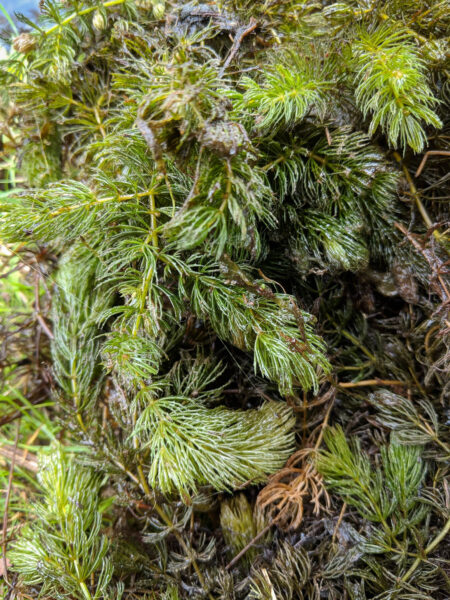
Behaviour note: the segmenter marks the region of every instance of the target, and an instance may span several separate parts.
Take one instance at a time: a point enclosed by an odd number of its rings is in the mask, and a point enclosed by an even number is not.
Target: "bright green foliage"
[[[356,220],[339,220],[332,216],[312,210],[304,212],[303,228],[299,232],[297,247],[309,247],[311,254],[321,261],[323,253],[331,265],[348,270],[356,270],[364,267],[368,264],[369,252],[367,247],[358,234],[362,224]],[[307,235],[312,229],[313,235]]]
[[[268,71],[260,85],[255,80],[248,77],[243,78],[241,84],[245,90],[239,108],[252,118],[254,126],[262,132],[273,134],[280,130],[290,129],[301,121],[312,106],[317,111],[324,107],[324,99],[323,94],[327,84],[315,78],[312,70],[306,62],[302,63],[290,56],[289,65],[276,65],[272,73]]]
[[[162,597],[165,600],[179,600],[178,588],[176,586],[172,585],[165,591]]]
[[[1,165],[0,240],[15,252],[27,303],[20,316],[0,320],[0,398],[6,398],[0,459],[1,484],[12,489],[4,540],[18,576],[18,596],[92,599],[144,600],[197,598],[243,600],[250,598],[385,600],[444,598],[447,593],[441,542],[449,528],[445,478],[449,452],[445,425],[448,307],[447,207],[450,86],[448,82],[448,20],[443,2],[346,0],[338,3],[293,0],[185,2],[157,0],[108,0],[104,2],[42,0],[41,17],[16,39],[0,67]],[[63,447],[77,445],[70,459],[56,454],[39,476],[43,499],[22,532],[16,529],[26,497],[35,498],[36,446],[47,444],[57,430]],[[269,512],[278,531],[253,542],[261,527],[251,509],[264,482]],[[102,522],[112,543],[102,535],[101,494],[112,494],[114,506]],[[276,520],[278,512],[293,505],[297,524],[286,534],[289,518]],[[46,416],[32,425],[17,421],[35,410]],[[423,151],[434,150],[416,178]],[[250,543],[246,558],[226,565]],[[12,455],[17,459],[16,471],[8,473]],[[17,174],[20,190],[9,190]]]
[[[150,484],[166,493],[176,490],[180,493],[195,491],[198,485],[208,484],[217,490],[235,488],[243,484],[249,479],[256,483],[264,480],[267,473],[274,472],[282,466],[293,449],[293,435],[291,431],[294,424],[290,409],[279,403],[269,403],[256,410],[243,412],[220,407],[209,409],[188,398],[178,397],[148,399],[148,405],[141,414],[133,432],[150,451],[149,458],[150,467],[148,477]]]
[[[317,467],[328,485],[342,496],[348,504],[355,506],[364,517],[371,521],[384,524],[387,518],[399,511],[409,512],[417,503],[417,495],[425,474],[425,470],[420,459],[420,449],[416,446],[406,446],[398,444],[394,438],[388,447],[384,447],[381,453],[383,469],[373,467],[367,454],[362,451],[356,439],[349,445],[342,428],[329,429],[325,434],[326,451],[322,451],[317,460]]]
[[[209,316],[213,327],[222,339],[229,339],[236,347],[254,351],[254,362],[255,370],[260,370],[263,375],[277,382],[281,393],[287,394],[292,392],[296,382],[306,389],[312,388],[317,389],[318,379],[314,364],[318,363],[326,372],[329,368],[328,362],[320,355],[324,350],[322,342],[313,332],[310,315],[299,309],[292,298],[285,294],[273,293],[263,281],[249,281],[245,274],[235,270],[232,266],[228,273],[234,285],[230,286],[219,278],[209,275],[207,271],[204,276],[197,278],[191,291],[193,308],[198,315]]]
[[[354,62],[356,91],[355,98],[364,115],[372,115],[369,131],[372,135],[379,125],[387,136],[390,143],[396,148],[399,144],[404,150],[408,146],[418,153],[422,150],[426,141],[426,135],[422,123],[436,127],[442,126],[440,119],[433,109],[436,101],[424,74],[424,64],[412,40],[412,36],[400,27],[395,31],[384,25],[372,32],[362,31],[359,37],[352,45],[352,55]]]
[[[107,538],[99,534],[101,525],[101,514],[98,494],[102,481],[98,476],[77,466],[60,450],[46,456],[39,474],[39,481],[43,495],[43,500],[35,506],[37,520],[23,531],[19,541],[15,543],[10,556],[16,567],[22,574],[25,582],[30,585],[43,584],[42,593],[49,594],[56,599],[61,600],[69,595],[78,600],[94,600],[105,597],[112,575],[112,565],[106,556],[109,544]]]

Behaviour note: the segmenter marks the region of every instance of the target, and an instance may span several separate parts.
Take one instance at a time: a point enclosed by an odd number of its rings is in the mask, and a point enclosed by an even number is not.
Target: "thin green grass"
[[[10,15],[8,11],[0,1],[0,10],[2,14],[3,14],[10,26],[14,34],[18,36],[19,32],[16,25]]]

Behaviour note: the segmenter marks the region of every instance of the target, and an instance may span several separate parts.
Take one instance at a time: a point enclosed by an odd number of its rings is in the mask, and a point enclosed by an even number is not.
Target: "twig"
[[[70,212],[74,210],[82,209],[86,209],[106,203],[113,202],[122,202],[145,197],[154,191],[154,188],[143,192],[119,196],[112,196],[100,198],[87,202],[77,203],[61,207],[49,213],[49,217],[56,217],[64,213]],[[159,215],[158,210],[155,214]]]
[[[245,37],[250,33],[255,30],[259,23],[252,16],[251,18],[249,24],[238,29],[228,56],[225,61],[219,72],[219,77],[222,77],[226,69],[229,65],[237,53],[242,42]]]
[[[404,164],[400,155],[396,151],[393,154],[394,157],[401,166],[409,186],[411,194],[421,215],[424,222],[428,229],[431,229],[433,226],[431,219],[426,210],[420,198],[420,194],[415,186],[411,176],[407,168]],[[438,231],[434,230],[433,233],[434,237],[439,241],[441,239],[441,235]]]
[[[321,427],[319,435],[317,440],[314,446],[313,450],[316,451],[318,450],[322,442],[323,437],[325,428],[327,427],[329,419],[332,409],[334,405],[335,395],[333,395],[330,403],[327,409],[324,419],[321,424],[320,427]]]
[[[370,361],[375,363],[377,360],[376,356],[372,353],[355,337],[347,331],[339,328],[338,324],[334,321],[332,321],[338,331],[360,349],[370,360]]]
[[[5,273],[4,273],[0,275],[0,279],[4,279],[8,277],[15,272],[21,269],[22,267],[23,266],[19,264]]]
[[[409,385],[409,382],[402,381],[396,380],[389,380],[379,379],[375,378],[377,379],[372,379],[364,380],[356,382],[344,382],[342,383],[338,382],[337,386],[341,388],[347,388],[362,387],[376,385],[396,386],[399,385],[405,386]]]
[[[34,473],[38,472],[38,467],[37,456],[28,454],[24,451],[20,452],[16,452],[8,447],[0,447],[0,456],[1,456],[9,460],[11,460],[15,454],[15,464],[24,468]]]
[[[18,443],[20,428],[20,421],[18,421],[16,427],[16,434],[13,449],[13,453],[10,466],[7,491],[6,492],[5,505],[3,517],[2,534],[2,549],[3,571],[3,576],[7,585],[9,585],[7,574],[7,561],[6,557],[7,543],[6,537],[8,521],[8,510],[12,484],[14,470],[15,466],[16,452]]]
[[[26,441],[26,447],[24,451],[23,452],[23,461],[26,462],[29,453],[28,446],[29,446],[34,443],[35,439],[36,440],[40,433],[43,427],[43,423],[37,427],[37,428],[29,437]],[[36,468],[37,466],[37,458],[32,455],[31,456],[31,460],[33,460],[36,464]]]
[[[426,163],[429,156],[441,155],[444,156],[450,156],[450,151],[436,151],[430,150],[432,151],[427,151],[424,155],[422,160],[415,174],[415,178],[419,177]]]
[[[42,329],[50,340],[54,340],[54,336],[41,313],[39,294],[39,276],[35,276],[35,284],[34,288],[35,296],[35,314],[38,321]]]
[[[336,525],[333,532],[332,541],[334,541],[336,537],[338,531],[341,524],[347,507],[347,503],[345,502],[344,502],[341,509]]]
[[[275,522],[277,520],[272,520],[269,524],[264,527],[241,551],[226,565],[225,570],[229,570],[234,564],[236,564],[245,553],[262,537],[266,534]]]

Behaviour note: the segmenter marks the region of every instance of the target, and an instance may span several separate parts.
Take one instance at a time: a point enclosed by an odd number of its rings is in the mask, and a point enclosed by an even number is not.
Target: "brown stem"
[[[364,380],[356,382],[344,382],[342,383],[338,382],[337,386],[341,388],[347,388],[362,387],[375,385],[398,386],[396,385],[406,386],[410,384],[407,382],[396,380],[372,379],[368,380]]]
[[[13,449],[13,453],[10,466],[8,482],[8,486],[6,492],[2,530],[2,548],[3,570],[3,577],[8,586],[9,584],[7,574],[7,561],[6,557],[7,543],[6,534],[7,536],[8,514],[8,510],[12,486],[13,475],[15,466],[16,456],[16,452],[18,443],[20,428],[20,421],[18,421],[16,425],[16,434]]]
[[[275,522],[275,520],[271,520],[271,522],[262,529],[243,549],[226,565],[225,570],[229,570],[232,566],[238,562],[243,555],[262,537],[266,534]]]
[[[445,156],[450,156],[450,151],[436,151],[430,150],[425,153],[421,162],[415,174],[415,178],[419,177],[427,161],[429,156],[434,156],[438,155]]]
[[[410,189],[411,194],[421,215],[424,222],[428,229],[431,229],[433,226],[431,219],[426,210],[420,198],[420,194],[415,186],[411,176],[407,168],[403,162],[402,158],[396,151],[393,154],[394,157],[401,166]],[[441,235],[437,230],[433,230],[433,234],[437,241],[440,241]]]
[[[219,77],[222,77],[226,69],[229,65],[237,53],[242,42],[245,37],[250,33],[255,30],[258,25],[258,22],[252,16],[248,25],[240,28],[237,32],[235,37],[230,51],[222,67],[219,72]]]

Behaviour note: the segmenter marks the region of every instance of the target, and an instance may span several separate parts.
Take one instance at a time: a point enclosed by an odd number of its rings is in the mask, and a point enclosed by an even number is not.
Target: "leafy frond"
[[[368,264],[369,256],[369,251],[361,235],[362,223],[355,220],[341,220],[314,210],[305,210],[302,216],[302,226],[298,231],[298,236],[295,245],[301,252],[311,254],[320,261],[324,253],[326,258],[326,263],[345,270],[357,270],[365,268]]]
[[[218,401],[228,382],[218,386],[217,379],[224,374],[226,367],[222,361],[217,361],[211,357],[204,357],[199,355],[194,358],[186,356],[174,364],[169,374],[172,389],[175,396],[182,395],[194,398],[199,403],[203,403],[210,405]]]
[[[105,194],[98,198],[93,190],[89,188],[83,183],[71,181],[67,182],[60,182],[49,187],[31,194],[24,194],[18,198],[10,199],[0,207],[3,214],[0,224],[2,235],[10,242],[29,237],[40,242],[55,241],[55,237],[61,237],[65,242],[70,242],[84,235],[88,235],[101,221],[104,228],[116,219],[121,219],[122,203],[128,204],[132,203],[133,217],[138,218],[140,209],[147,212],[147,206],[136,204],[136,200],[148,196],[151,191],[147,190],[140,192],[136,191],[122,195],[111,181],[103,180]],[[13,212],[15,216],[16,224],[14,229],[8,217]],[[59,235],[55,236],[55,228],[58,228]],[[121,183],[117,182],[120,190]]]
[[[142,335],[133,335],[131,331],[117,332],[112,331],[108,336],[102,347],[103,365],[109,370],[114,372],[127,387],[136,388],[140,386],[158,372],[161,360],[163,356],[163,352],[156,342]]]
[[[367,454],[363,452],[357,439],[352,440],[352,445],[349,444],[341,427],[336,427],[325,432],[324,438],[327,448],[319,454],[316,463],[318,471],[322,474],[327,485],[331,488],[337,489],[346,502],[356,507],[361,514],[370,521],[381,522],[387,518],[392,509],[392,505],[386,493],[382,475],[380,469],[374,469]]]
[[[265,480],[266,475],[275,471],[282,465],[292,450],[294,421],[291,411],[286,405],[274,402],[266,403],[259,409],[244,411],[230,410],[222,407],[206,408],[190,398],[176,397],[167,397],[149,400],[148,405],[140,415],[133,434],[138,435],[145,447],[149,449],[150,464],[148,478],[150,485],[166,493],[176,491],[187,494],[206,484],[218,490],[233,489],[250,480],[255,483]]]
[[[442,126],[442,122],[432,108],[436,105],[436,100],[427,82],[424,72],[424,63],[418,51],[414,46],[410,34],[400,27],[382,26],[373,31],[361,31],[359,38],[352,43],[352,55],[354,63],[356,89],[355,98],[364,115],[373,115],[368,133],[373,134],[379,125],[393,147],[401,147],[404,151],[408,145],[417,153],[423,149],[426,139],[426,134],[422,124],[431,125],[437,128]]]
[[[329,366],[324,354],[323,341],[313,333],[312,317],[297,307],[294,298],[284,294],[272,292],[264,282],[257,282],[250,285],[237,273],[230,273],[232,285],[217,276],[214,269],[206,270],[193,281],[191,295],[192,307],[197,314],[208,318],[215,330],[222,339],[230,341],[239,348],[254,352],[254,367],[264,376],[278,384],[281,393],[286,394],[292,393],[295,386],[317,389],[320,371],[328,372]]]
[[[100,314],[110,305],[112,298],[104,287],[97,287],[98,261],[83,247],[78,247],[67,253],[61,260],[55,280],[56,284],[52,312],[54,335],[51,348],[56,379],[70,407],[81,421],[83,411],[94,403],[100,391],[104,377],[100,364],[100,331],[97,321]]]
[[[268,173],[273,175],[283,197],[289,193],[301,202],[308,198],[312,204],[321,208],[326,207],[330,213],[335,214],[340,210],[344,210],[349,199],[372,195],[372,202],[384,202],[393,194],[392,183],[386,176],[386,166],[380,151],[371,144],[366,134],[359,132],[352,132],[348,126],[329,131],[330,141],[323,130],[309,127],[297,134],[281,141],[270,141],[266,150],[274,159],[265,166]],[[381,189],[385,193],[383,200]]]
[[[448,458],[450,454],[450,445],[445,442],[446,433],[441,431],[442,427],[439,423],[436,412],[431,403],[426,399],[422,399],[415,405],[407,398],[386,390],[382,390],[370,395],[370,401],[378,411],[378,420],[386,427],[394,431],[398,442],[402,444],[414,444],[419,445],[434,444],[437,451],[444,452],[443,456]]]
[[[276,597],[285,600],[291,600],[297,597],[301,597],[302,591],[308,581],[311,571],[311,564],[307,552],[299,545],[295,546],[291,545],[287,540],[279,544],[276,554],[272,563],[266,567],[261,569],[253,569],[251,581],[249,598],[257,600],[271,600]]]
[[[257,535],[262,533],[266,525],[266,521],[263,515],[256,506],[253,508],[244,494],[240,494],[235,497],[222,501],[220,512],[220,522],[225,541],[230,549],[233,557],[249,544]],[[255,548],[246,554],[245,560],[249,562],[254,558],[257,553],[257,549]],[[261,534],[262,539],[267,542],[269,537],[266,533],[265,539]]]
[[[74,464],[62,450],[56,450],[44,458],[39,477],[43,497],[42,502],[36,506],[37,520],[23,531],[20,538],[15,544],[10,556],[17,570],[28,585],[42,585],[42,593],[51,595],[56,599],[61,600],[69,595],[79,600],[92,600],[101,598],[108,594],[113,571],[112,566],[107,556],[109,544],[107,538],[100,534],[102,508],[99,495],[102,481],[97,475]]]
[[[244,77],[240,83],[244,90],[242,97],[238,105],[248,119],[252,119],[254,127],[262,133],[268,133],[272,136],[280,130],[290,129],[299,123],[313,107],[316,113],[322,113],[325,105],[325,93],[330,84],[317,77],[307,61],[290,57],[289,66],[280,64],[266,71],[260,83],[248,77]]]
[[[425,470],[421,462],[421,452],[419,446],[401,445],[393,437],[388,447],[383,447],[381,452],[383,469],[373,467],[368,456],[361,448],[359,442],[355,439],[349,444],[342,429],[337,427],[325,432],[324,439],[328,449],[321,452],[318,456],[316,464],[326,483],[331,489],[335,489],[350,505],[355,506],[360,513],[370,521],[381,523],[386,527],[386,519],[397,511],[406,515],[416,508],[418,500],[418,492],[425,475]]]
[[[276,223],[272,209],[273,203],[273,194],[263,171],[247,161],[251,158],[247,154],[225,159],[210,155],[202,159],[203,153],[199,158],[201,169],[198,179],[192,183],[192,191],[173,218],[168,222],[164,229],[164,235],[178,248],[184,250],[195,248],[206,242],[209,253],[218,258],[225,252],[232,254],[236,246],[246,248],[255,259],[260,255],[261,244],[259,230],[261,226],[273,228]]]

